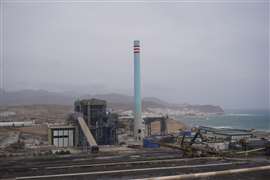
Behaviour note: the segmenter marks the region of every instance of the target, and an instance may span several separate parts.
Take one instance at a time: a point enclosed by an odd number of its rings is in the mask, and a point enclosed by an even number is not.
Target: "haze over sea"
[[[203,117],[193,116],[186,117],[180,116],[176,118],[187,125],[192,127],[201,125],[201,126],[222,127],[234,128],[251,129],[270,131],[270,110],[225,110],[225,113],[222,115],[212,115]]]

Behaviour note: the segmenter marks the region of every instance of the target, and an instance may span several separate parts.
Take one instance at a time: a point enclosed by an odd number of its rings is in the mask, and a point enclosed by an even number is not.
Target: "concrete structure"
[[[48,140],[49,144],[53,145],[57,147],[73,147],[77,145],[76,134],[76,127],[68,125],[50,125],[48,128]]]
[[[167,122],[166,122],[168,118],[167,116],[147,116],[143,118],[145,123],[146,129],[146,134],[147,136],[151,136],[152,134],[152,128],[151,124],[154,122],[158,121],[160,124],[160,133],[159,135],[163,136],[168,134],[167,126]]]
[[[166,115],[167,116],[157,114],[149,113],[143,113],[142,116],[145,133],[144,135],[147,136],[151,136],[152,134],[152,123],[157,122],[159,122],[160,126],[160,130],[158,135],[159,135],[163,136],[168,134],[167,125],[167,121],[169,117]],[[124,113],[126,112],[119,114],[119,122],[127,128],[127,131],[129,135],[134,136],[134,126],[135,122],[134,121],[134,117],[132,113]]]
[[[141,95],[141,83],[140,64],[140,41],[136,40],[134,42],[134,120],[134,137],[135,137],[137,141],[142,141],[145,135],[145,128],[143,123],[142,114]]]
[[[134,119],[133,115],[120,115],[118,119],[120,124],[121,124],[125,127],[126,131],[126,133],[130,136],[134,136]]]

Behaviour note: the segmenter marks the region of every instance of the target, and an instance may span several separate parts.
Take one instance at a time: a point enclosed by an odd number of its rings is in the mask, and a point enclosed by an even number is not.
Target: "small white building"
[[[53,125],[48,127],[48,138],[49,144],[53,145],[57,147],[73,147],[77,144],[74,142],[77,142],[75,138],[76,137],[75,132],[76,134],[76,129],[74,126],[64,125]]]

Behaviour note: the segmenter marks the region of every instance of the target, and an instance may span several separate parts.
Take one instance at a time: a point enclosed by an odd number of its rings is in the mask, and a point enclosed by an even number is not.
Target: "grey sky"
[[[133,90],[133,63],[132,44],[134,39],[141,40],[142,52],[141,56],[142,70],[142,96],[155,96],[167,101],[181,103],[185,102],[199,104],[217,104],[227,108],[264,108],[269,107],[269,1],[246,3],[215,3],[211,2],[205,3],[118,3],[92,3],[88,2],[72,3],[40,3],[4,1],[4,60],[5,66],[4,77],[6,89],[19,89],[38,88],[50,90],[75,90],[92,94],[108,92],[117,92],[131,95]]]

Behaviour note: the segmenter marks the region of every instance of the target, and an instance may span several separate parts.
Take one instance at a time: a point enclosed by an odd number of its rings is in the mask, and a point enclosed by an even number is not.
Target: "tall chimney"
[[[141,94],[141,84],[140,65],[140,41],[136,40],[134,42],[134,135],[137,141],[142,141],[144,137],[144,126],[142,116]]]

